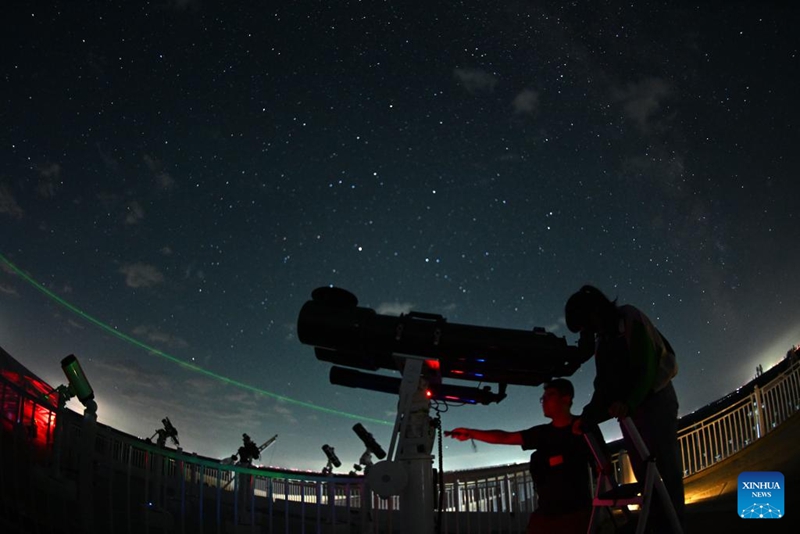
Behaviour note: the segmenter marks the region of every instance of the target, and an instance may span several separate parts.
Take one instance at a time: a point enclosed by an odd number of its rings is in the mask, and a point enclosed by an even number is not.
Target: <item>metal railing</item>
[[[161,532],[185,533],[260,532],[280,533],[399,532],[399,498],[381,499],[367,489],[362,476],[323,476],[319,474],[269,470],[222,464],[218,461],[159,447],[102,425],[90,424],[73,412],[46,414],[50,408],[16,388],[0,382],[0,404],[3,408],[0,438],[0,488],[3,492],[0,507],[0,518],[9,517],[35,525],[34,532],[78,531],[88,523],[97,531],[116,533]],[[680,429],[679,436],[685,476],[693,475],[742,450],[800,411],[800,361],[789,361],[775,378],[711,415]],[[443,533],[524,532],[530,512],[536,508],[535,488],[526,464],[504,466],[445,473],[441,517]],[[24,414],[47,424],[34,434]],[[54,440],[50,422],[58,420],[62,436]],[[89,464],[92,472],[87,484],[78,472]],[[84,432],[95,433],[86,452]]]
[[[693,475],[733,455],[766,434],[800,410],[800,361],[793,361],[787,368],[775,378],[761,387],[756,385],[752,393],[702,420],[693,423],[679,430],[678,437],[683,461],[684,477]]]
[[[443,500],[442,531],[458,533],[485,532],[525,532],[529,514],[533,511],[536,505],[535,488],[527,465],[515,465],[475,470],[445,473],[445,495]]]
[[[291,473],[234,465],[223,465],[217,461],[166,449],[107,431],[96,435],[95,459],[96,483],[107,484],[107,491],[100,496],[96,507],[111,505],[102,502],[107,495],[120,494],[124,503],[142,503],[144,513],[126,510],[127,515],[117,516],[108,525],[138,525],[146,531],[152,528],[164,528],[165,521],[173,532],[227,532],[236,526],[237,531],[267,532],[333,532],[355,530],[368,533],[374,515],[379,515],[381,510],[369,508],[370,499],[364,500],[364,477],[332,476],[298,472]],[[69,443],[80,444],[80,429],[73,427],[74,436]]]

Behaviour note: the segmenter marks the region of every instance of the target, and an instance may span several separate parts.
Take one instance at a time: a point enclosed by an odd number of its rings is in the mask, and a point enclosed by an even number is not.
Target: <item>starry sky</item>
[[[140,437],[150,437],[166,415],[176,427],[184,449],[219,458],[235,453],[244,431],[260,443],[278,433],[278,441],[261,458],[268,465],[318,470],[325,465],[324,442],[334,446],[346,472],[364,449],[351,427],[360,420],[387,449],[397,402],[392,395],[329,385],[329,367],[296,339],[296,315],[315,287],[333,285],[349,289],[364,306],[393,315],[411,310],[442,314],[451,322],[527,330],[539,325],[575,344],[564,325],[563,306],[570,294],[587,282],[645,311],[675,346],[681,370],[675,382],[684,415],[749,381],[759,363],[769,368],[800,340],[800,209],[799,10],[788,2],[581,1],[427,2],[222,2],[214,0],[162,0],[150,2],[15,2],[3,9],[0,93],[0,345],[53,386],[65,381],[58,362],[76,353],[97,395],[99,420]],[[463,426],[517,430],[544,422],[538,401],[542,389],[511,386],[507,400],[490,406],[454,406],[442,415],[444,428]],[[518,448],[446,441],[445,470],[526,461]],[[590,361],[574,375],[577,411],[590,398],[594,367]],[[309,403],[351,415],[337,415],[312,408]]]

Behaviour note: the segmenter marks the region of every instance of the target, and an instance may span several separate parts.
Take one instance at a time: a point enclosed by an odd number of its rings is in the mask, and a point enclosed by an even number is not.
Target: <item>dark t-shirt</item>
[[[539,497],[538,508],[542,514],[551,515],[568,513],[591,505],[592,497],[591,493],[589,463],[591,454],[583,436],[572,434],[571,425],[563,427],[554,427],[551,423],[530,428],[521,432],[523,450],[536,450],[531,456],[530,471]]]

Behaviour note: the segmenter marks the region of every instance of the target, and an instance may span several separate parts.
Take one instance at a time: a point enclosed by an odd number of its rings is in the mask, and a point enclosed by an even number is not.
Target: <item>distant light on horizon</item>
[[[754,377],[758,364],[762,365],[764,372],[781,362],[791,350],[800,345],[800,323],[787,329],[785,333],[779,336],[766,348],[747,361],[750,363],[750,368],[744,370],[742,386],[750,381]]]

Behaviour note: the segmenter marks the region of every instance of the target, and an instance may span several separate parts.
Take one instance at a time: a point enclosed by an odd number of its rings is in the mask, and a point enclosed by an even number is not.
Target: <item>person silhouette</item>
[[[671,379],[678,373],[674,349],[643,312],[631,305],[618,305],[594,286],[586,285],[569,298],[565,306],[565,318],[569,330],[582,336],[594,336],[596,373],[593,395],[573,425],[573,432],[581,434],[584,426],[593,426],[612,418],[631,417],[649,451],[653,456],[680,523],[684,524],[685,505],[682,465],[677,437],[678,423],[678,399]],[[659,501],[655,500],[648,525],[668,529],[669,522]],[[645,481],[646,461],[632,453],[631,462],[638,481]],[[635,451],[631,438],[623,426],[623,435],[630,450]]]

